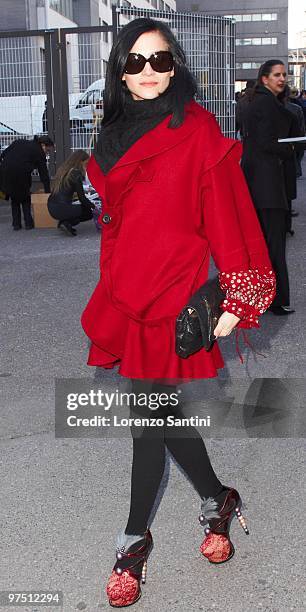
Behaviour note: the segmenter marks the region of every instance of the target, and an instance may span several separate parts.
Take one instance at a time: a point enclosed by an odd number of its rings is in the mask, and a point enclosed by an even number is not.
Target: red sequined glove
[[[246,271],[222,272],[219,273],[219,280],[221,289],[226,293],[226,297],[221,304],[222,310],[233,313],[242,320],[236,326],[246,328],[259,327],[258,317],[265,312],[272,302],[275,296],[276,288],[276,281],[274,272],[270,269],[264,267],[262,270],[256,269],[251,269]]]

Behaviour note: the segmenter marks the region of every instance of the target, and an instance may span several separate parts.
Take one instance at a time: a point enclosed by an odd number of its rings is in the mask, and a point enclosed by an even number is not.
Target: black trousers
[[[21,207],[22,207],[25,226],[28,227],[34,227],[34,224],[31,212],[31,197],[30,195],[21,202],[17,199],[12,196],[11,200],[12,218],[12,227],[22,227],[21,218]]]
[[[288,210],[286,213],[286,232],[290,232],[292,229],[292,215],[291,217],[292,211],[292,200],[288,200]]]
[[[55,219],[59,221],[66,222],[73,226],[77,225],[82,222],[90,220],[93,216],[90,207],[82,203],[78,204],[72,204],[72,202],[65,202],[59,197],[55,197],[51,198],[51,196],[48,201],[48,209],[51,216]]]
[[[274,271],[276,275],[276,296],[272,304],[274,306],[287,306],[290,304],[289,283],[288,270],[286,260],[286,227],[287,211],[282,209],[274,209],[257,209],[257,213],[268,248],[269,254]]]
[[[302,176],[302,168],[301,163],[304,156],[304,151],[300,151],[296,153],[296,176],[298,177]]]
[[[66,221],[72,225],[73,226],[78,225],[79,223],[87,221],[93,218],[92,210],[88,207],[82,204],[78,205],[73,205],[73,209],[74,208],[78,210],[74,211],[75,215],[73,217],[72,215],[67,218],[63,220]]]
[[[173,415],[177,418],[184,417],[179,406],[174,409],[171,405],[161,406],[153,410],[144,405],[131,408],[130,416],[136,418],[154,417],[163,421],[163,425],[154,427],[149,425],[142,427],[131,425],[131,431],[133,439],[133,459],[131,479],[131,499],[129,516],[125,532],[129,534],[143,534],[147,528],[149,520],[163,475],[165,466],[166,447],[186,474],[201,497],[213,497],[219,501],[225,496],[223,485],[218,479],[213,469],[203,440],[196,428],[189,425],[174,427],[167,425],[167,416]],[[133,380],[133,391],[135,395],[156,393],[169,395],[176,391],[176,387],[154,383],[152,387],[148,381]],[[172,516],[175,516],[176,509],[174,507]]]

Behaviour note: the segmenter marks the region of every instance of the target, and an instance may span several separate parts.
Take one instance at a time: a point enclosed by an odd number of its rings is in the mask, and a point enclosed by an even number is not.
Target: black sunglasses
[[[142,55],[138,53],[129,53],[124,69],[124,73],[129,74],[137,74],[141,72],[144,68],[147,62],[149,62],[152,69],[157,72],[164,73],[173,70],[174,60],[173,55],[168,51],[158,51],[154,53],[147,59]]]

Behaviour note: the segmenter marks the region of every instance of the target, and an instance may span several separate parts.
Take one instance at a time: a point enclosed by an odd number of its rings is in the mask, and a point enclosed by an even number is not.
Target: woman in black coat
[[[54,147],[53,141],[47,136],[35,136],[33,140],[19,139],[13,142],[1,155],[1,188],[11,199],[13,230],[19,230],[22,228],[21,219],[21,207],[22,205],[25,229],[32,229],[34,225],[31,213],[31,195],[30,191],[32,182],[32,173],[34,169],[37,169],[46,194],[50,192],[50,180],[46,162],[46,156]]]
[[[286,83],[286,73],[284,64],[279,60],[268,60],[260,68],[252,99],[248,107],[246,118],[246,130],[243,146],[242,166],[268,247],[270,258],[277,278],[277,293],[270,309],[275,315],[290,315],[294,310],[289,307],[289,283],[286,259],[286,218],[288,211],[288,163],[294,162],[294,145],[286,143],[279,143],[277,139],[300,136],[295,118],[282,102],[282,97]]]
[[[58,227],[67,230],[73,237],[77,233],[73,226],[85,221],[92,219],[92,209],[96,207],[91,202],[85,195],[83,187],[83,181],[85,177],[87,164],[90,156],[83,150],[77,150],[60,166],[55,177],[52,192],[48,200],[48,209],[51,216],[59,221]],[[77,203],[73,203],[75,193],[77,197]]]

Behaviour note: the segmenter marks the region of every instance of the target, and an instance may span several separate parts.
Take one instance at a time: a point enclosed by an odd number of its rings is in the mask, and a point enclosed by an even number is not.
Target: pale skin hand
[[[235,315],[231,313],[227,312],[223,312],[214,331],[215,338],[216,337],[221,337],[228,336],[236,326],[239,323],[240,319]]]

